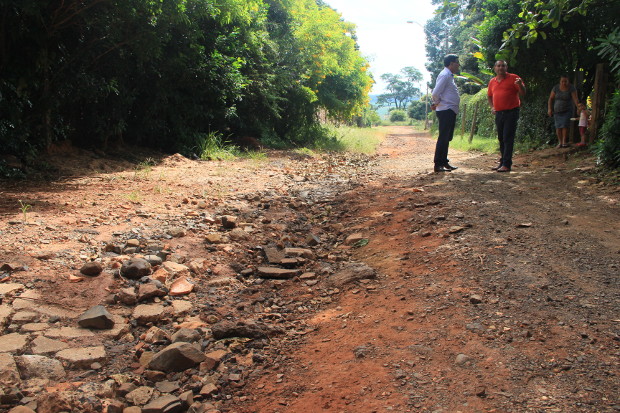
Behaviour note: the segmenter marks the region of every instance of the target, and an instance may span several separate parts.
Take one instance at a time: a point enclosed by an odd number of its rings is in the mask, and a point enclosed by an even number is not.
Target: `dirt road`
[[[620,320],[619,302],[620,228],[618,194],[602,190],[574,163],[553,151],[517,156],[513,173],[500,175],[491,170],[497,157],[451,153],[452,162],[460,168],[451,174],[432,174],[433,141],[404,127],[388,137],[380,149],[380,157],[373,178],[339,197],[335,205],[339,222],[350,231],[361,232],[370,242],[354,251],[354,257],[379,271],[378,280],[343,290],[334,303],[307,321],[316,329],[300,343],[288,347],[292,357],[245,390],[255,397],[240,409],[245,412],[340,412],[405,411],[461,412],[620,411],[618,367]]]
[[[619,380],[620,332],[620,194],[617,188],[601,185],[592,173],[591,160],[583,153],[552,149],[516,156],[512,173],[500,174],[491,170],[497,156],[450,152],[451,163],[460,167],[452,173],[432,173],[433,139],[408,127],[395,127],[374,156],[326,155],[312,159],[295,154],[272,154],[267,161],[198,162],[175,156],[155,160],[153,167],[71,152],[49,161],[65,167],[64,178],[50,183],[6,183],[0,193],[0,261],[2,282],[20,286],[3,298],[2,335],[23,335],[25,346],[7,351],[20,363],[19,355],[36,353],[35,338],[61,326],[75,326],[74,316],[99,303],[128,324],[114,340],[99,335],[62,337],[64,344],[78,348],[102,344],[105,355],[96,365],[73,367],[64,360],[63,391],[21,373],[21,385],[0,380],[4,393],[23,397],[2,397],[3,408],[25,403],[43,413],[55,411],[99,411],[111,403],[145,406],[149,399],[139,401],[117,390],[121,378],[150,391],[151,402],[159,396],[179,397],[189,391],[206,412],[241,412],[600,412],[620,411]],[[140,297],[144,281],[125,280],[119,272],[120,262],[153,247],[167,253],[168,260],[185,265],[197,289],[185,297]],[[149,341],[146,332],[155,325],[171,335],[183,326],[200,332],[197,343],[205,353],[222,352],[216,363],[165,374],[149,371],[148,359],[171,341]],[[175,311],[180,300],[188,310],[141,323],[133,306],[119,301],[128,288],[136,291],[143,303],[162,303]],[[305,247],[304,256],[278,262],[281,267],[299,266],[295,278],[274,280],[260,269],[277,261],[267,253],[294,247]],[[266,330],[238,330],[223,338],[212,335],[226,323],[251,322]],[[70,315],[25,317],[24,310],[35,313],[45,304],[63,307]],[[101,262],[105,271],[98,277],[81,276],[78,271],[87,260]],[[36,308],[17,309],[17,298],[37,292]],[[238,232],[222,227],[221,216],[238,217]],[[103,383],[118,381],[106,395],[83,382]],[[32,206],[27,212],[17,208],[18,201]]]

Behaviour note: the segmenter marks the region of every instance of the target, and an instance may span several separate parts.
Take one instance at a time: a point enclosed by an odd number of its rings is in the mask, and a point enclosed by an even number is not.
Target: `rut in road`
[[[491,169],[497,156],[450,151],[451,163],[460,167],[455,173],[432,174],[434,141],[427,134],[403,127],[396,129],[379,148],[378,163],[357,189],[341,194],[334,206],[334,219],[350,233],[361,233],[369,244],[353,249],[353,257],[379,271],[378,280],[363,280],[332,291],[334,302],[307,320],[310,330],[303,338],[289,341],[281,348],[282,358],[243,391],[246,401],[231,408],[236,412],[354,412],[407,411],[461,412],[615,411],[620,409],[618,390],[619,322],[618,256],[620,249],[618,194],[597,185],[580,163],[588,160],[581,155],[551,150],[516,156],[512,174],[497,174]]]

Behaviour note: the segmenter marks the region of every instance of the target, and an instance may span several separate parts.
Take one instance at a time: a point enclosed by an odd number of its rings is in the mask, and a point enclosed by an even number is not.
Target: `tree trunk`
[[[602,114],[604,110],[607,85],[607,74],[605,68],[605,64],[601,63],[596,65],[596,70],[594,90],[592,104],[591,124],[589,132],[589,143],[592,144],[596,139],[602,119]]]

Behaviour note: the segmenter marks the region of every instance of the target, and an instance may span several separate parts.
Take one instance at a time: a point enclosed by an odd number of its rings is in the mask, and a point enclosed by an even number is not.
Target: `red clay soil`
[[[590,159],[579,153],[548,150],[516,157],[513,173],[501,174],[493,171],[495,156],[451,152],[452,163],[460,169],[444,175],[431,172],[434,142],[422,133],[400,128],[381,145],[376,176],[337,199],[337,220],[350,231],[361,231],[370,242],[354,251],[354,257],[379,271],[379,279],[343,289],[333,303],[307,320],[313,331],[280,350],[288,357],[242,391],[246,400],[232,411],[251,412],[372,412],[395,411],[469,412],[620,411],[618,367],[620,321],[619,304],[620,226],[617,189],[607,189],[586,173]]]
[[[212,302],[219,313],[241,318],[248,307],[239,304],[265,294],[293,309],[286,321],[295,327],[284,336],[272,338],[262,350],[240,349],[235,362],[245,368],[243,385],[222,388],[217,404],[221,412],[449,412],[620,412],[620,285],[620,193],[617,187],[602,184],[596,176],[591,155],[575,149],[550,149],[516,156],[512,173],[498,174],[491,169],[498,156],[450,151],[451,163],[460,168],[450,173],[437,174],[432,171],[433,138],[409,127],[395,127],[373,158],[339,155],[308,158],[272,153],[267,161],[199,162],[176,156],[153,160],[158,166],[137,168],[129,161],[92,158],[78,151],[49,158],[52,164],[64,166],[64,178],[48,183],[3,183],[0,198],[1,228],[0,264],[17,261],[27,266],[27,273],[12,272],[12,280],[41,290],[47,299],[80,311],[101,302],[119,281],[106,276],[73,283],[65,281],[86,261],[97,256],[99,246],[120,233],[137,236],[176,224],[189,229],[186,237],[164,240],[173,249],[189,257],[205,257],[203,211],[243,211],[251,202],[260,203],[267,234],[278,234],[283,245],[305,237],[305,232],[280,235],[292,213],[305,214],[324,239],[336,240],[318,253],[325,267],[316,285],[295,280],[249,284],[244,297]],[[346,260],[364,263],[377,271],[377,277],[334,287],[329,284],[330,275]],[[115,369],[134,362],[119,342]],[[253,240],[238,254],[230,252],[230,260],[255,256]],[[208,257],[214,273],[231,271],[228,262]],[[320,194],[314,203],[294,199],[304,191]],[[345,237],[360,232],[363,241],[351,246],[345,245]],[[18,200],[31,206],[24,226]],[[190,298],[198,306],[203,305],[200,294]],[[104,382],[106,366],[96,379]]]

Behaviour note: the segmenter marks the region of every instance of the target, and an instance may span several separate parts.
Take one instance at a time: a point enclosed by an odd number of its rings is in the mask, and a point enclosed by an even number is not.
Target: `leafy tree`
[[[380,76],[386,84],[387,93],[378,95],[378,106],[393,106],[397,109],[405,109],[408,102],[414,99],[420,95],[420,89],[416,86],[422,79],[422,75],[420,71],[413,67],[406,67],[402,69],[400,74],[395,74],[387,73]]]
[[[459,32],[459,28],[465,9],[470,2],[466,0],[455,0],[451,1],[443,0],[432,0],[432,4],[437,5],[435,16],[427,21],[425,26],[426,40],[426,49],[428,61],[426,68],[431,74],[431,81],[428,85],[433,88],[438,75],[444,67],[443,62],[444,57],[448,54],[461,54],[460,45],[456,36]]]
[[[446,45],[447,27],[447,23],[443,21],[439,15],[435,15],[434,17],[428,20],[425,26],[426,39],[427,39],[425,47],[426,48],[427,62],[425,66],[427,70],[431,75],[431,80],[429,84],[430,89],[434,88],[437,76],[443,69],[443,58],[448,54]]]
[[[390,111],[389,116],[390,121],[393,122],[405,121],[407,116],[407,115],[405,111],[400,109],[394,109]]]
[[[301,53],[301,83],[310,101],[315,101],[333,117],[342,120],[360,112],[367,103],[367,96],[373,82],[367,72],[368,64],[360,55],[355,42],[355,25],[342,21],[340,14],[330,7],[317,5],[314,0],[287,0],[285,4],[290,8],[294,26],[293,32]]]
[[[600,57],[608,59],[610,64],[610,70],[616,74],[617,77],[620,73],[620,30],[616,28],[605,38],[600,38],[596,40],[600,43],[596,48]]]
[[[419,100],[411,102],[408,107],[407,112],[408,117],[412,119],[420,120],[424,120],[430,110],[429,109],[429,105],[427,104],[426,95]]]
[[[62,2],[0,0],[0,14],[4,23],[0,29],[0,132],[3,144],[0,151],[32,156],[55,141],[69,139],[76,144],[99,147],[118,141],[189,153],[215,131],[234,137],[248,135],[276,142],[306,143],[322,136],[317,114],[320,110],[337,119],[350,120],[365,107],[372,80],[355,41],[355,27],[341,19],[339,14],[321,2],[310,0],[128,0],[123,2],[67,0]]]

